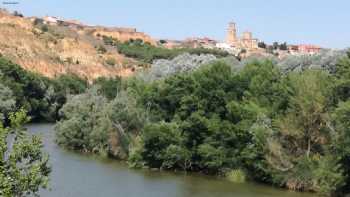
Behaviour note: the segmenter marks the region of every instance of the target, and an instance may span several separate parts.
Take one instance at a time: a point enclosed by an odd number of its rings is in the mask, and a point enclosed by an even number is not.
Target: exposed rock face
[[[48,25],[44,29],[34,23],[35,18],[25,18],[12,15],[0,9],[0,54],[8,58],[29,70],[40,73],[46,76],[51,77],[66,73],[74,73],[86,78],[92,80],[100,76],[130,76],[133,72],[133,68],[136,64],[135,60],[125,57],[117,52],[115,48],[106,46],[90,32],[80,28],[73,28],[69,26],[59,25]],[[107,61],[112,59],[114,61]]]

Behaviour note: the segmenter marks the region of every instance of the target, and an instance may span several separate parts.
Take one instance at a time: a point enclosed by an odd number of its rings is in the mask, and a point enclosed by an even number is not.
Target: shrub
[[[49,29],[47,25],[45,24],[40,27],[40,28],[42,32],[48,32]]]
[[[13,15],[16,16],[24,18],[22,17],[24,17],[23,14],[19,13],[18,11],[14,11]]]
[[[97,47],[97,51],[101,54],[105,54],[107,51],[107,50],[104,46],[100,45]]]
[[[143,151],[141,154],[143,159],[146,163],[146,165],[152,168],[159,168],[163,167],[168,168],[174,168],[177,161],[169,161],[165,158],[170,158],[174,159],[172,154],[177,154],[177,151],[174,152],[174,146],[181,146],[182,141],[183,139],[180,133],[178,124],[173,123],[169,123],[162,122],[146,125],[143,130],[143,134],[141,137],[143,144]],[[170,152],[169,147],[173,147],[171,153]],[[165,151],[168,153],[164,155]]]
[[[2,121],[5,120],[5,117],[8,117],[8,114],[15,109],[16,105],[16,101],[11,90],[7,87],[3,85],[0,82],[0,125]]]
[[[109,37],[104,35],[102,36],[103,40],[103,41],[105,45],[111,45],[111,46],[115,45],[115,40],[111,37]]]
[[[74,96],[70,98],[60,111],[62,118],[56,125],[56,140],[59,145],[71,149],[86,152],[92,152],[100,154],[108,154],[113,157],[121,159],[126,159],[129,151],[130,135],[135,135],[142,128],[146,121],[144,112],[135,106],[135,101],[131,98],[129,98],[125,92],[120,94],[110,102],[103,96],[99,95],[97,88],[92,88],[86,93]]]
[[[106,60],[106,64],[112,66],[116,65],[116,60],[113,58],[107,58]]]
[[[118,93],[121,89],[122,88],[121,84],[121,80],[122,81],[120,77],[108,78],[104,77],[100,77],[93,81],[94,86],[95,85],[98,86],[98,90],[100,94],[104,95],[107,99],[111,100],[116,97]]]
[[[59,145],[72,149],[84,151],[89,152],[102,152],[107,150],[108,145],[107,141],[108,137],[108,128],[103,128],[107,130],[100,130],[101,126],[102,128],[106,125],[100,125],[109,123],[103,119],[103,115],[101,112],[107,102],[105,98],[97,94],[96,90],[92,90],[84,94],[74,96],[67,101],[60,111],[62,118],[62,120],[56,124],[55,128],[56,132],[56,139]]]
[[[73,64],[73,58],[71,57],[67,57],[65,61],[65,62],[69,64]]]
[[[42,25],[44,21],[42,20],[44,19],[39,18],[35,18],[35,21],[34,19],[33,23],[35,26],[40,25]]]
[[[240,169],[235,169],[237,170],[230,170],[230,171],[226,173],[226,178],[230,181],[236,183],[244,183],[246,180],[246,175],[244,171]]]

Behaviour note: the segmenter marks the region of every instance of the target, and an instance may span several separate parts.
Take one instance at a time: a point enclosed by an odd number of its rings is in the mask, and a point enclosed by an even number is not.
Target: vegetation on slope
[[[66,101],[66,97],[71,94],[79,94],[84,92],[88,85],[87,81],[71,74],[58,76],[56,79],[50,79],[23,69],[18,65],[4,58],[0,58],[0,97],[7,100],[7,102],[2,102],[0,109],[5,116],[6,117],[9,112],[18,110],[18,109],[23,108],[27,111],[29,116],[32,117],[33,121],[55,121],[58,117],[58,111]]]
[[[143,41],[138,39],[136,40],[131,40],[127,42],[122,43],[110,37],[103,36],[104,44],[115,46],[118,50],[119,53],[123,54],[128,57],[136,59],[146,63],[151,63],[157,59],[172,59],[181,54],[186,53],[194,54],[198,55],[203,54],[212,54],[218,57],[225,57],[229,55],[228,53],[222,50],[215,49],[195,48],[188,48],[168,49],[154,46],[148,43],[144,43]]]
[[[15,16],[1,12],[0,29],[0,47],[1,55],[19,64],[24,68],[52,78],[65,73],[73,73],[81,77],[87,78],[90,82],[100,76],[110,77],[119,76],[124,76],[132,74],[132,69],[138,62],[117,53],[119,52],[113,47],[106,46],[103,42],[92,34],[90,28],[83,27],[78,29],[59,23],[56,25],[44,24],[44,20],[38,18],[33,21],[28,18]]]

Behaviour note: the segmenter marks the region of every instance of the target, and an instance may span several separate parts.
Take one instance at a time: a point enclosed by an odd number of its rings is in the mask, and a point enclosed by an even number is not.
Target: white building
[[[57,24],[57,23],[60,19],[56,17],[50,16],[45,16],[43,19],[45,23],[50,24]]]
[[[238,54],[239,50],[238,52],[238,49],[231,45],[225,42],[221,42],[216,44],[216,48],[226,51],[231,54]]]

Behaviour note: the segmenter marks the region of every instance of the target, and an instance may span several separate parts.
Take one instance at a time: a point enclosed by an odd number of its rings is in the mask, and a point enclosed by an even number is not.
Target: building
[[[299,53],[308,54],[315,54],[320,52],[321,48],[321,47],[314,45],[310,45],[300,44],[302,45],[298,45],[298,51]]]
[[[227,30],[227,43],[231,45],[236,45],[238,40],[237,38],[237,34],[236,25],[234,22],[230,22],[229,25],[228,29]]]
[[[185,40],[183,44],[185,47],[196,48],[207,48],[212,49],[216,47],[217,41],[213,39],[206,37],[202,38],[189,38]]]
[[[257,50],[258,48],[258,39],[253,38],[253,36],[252,32],[249,32],[247,31],[243,33],[241,38],[237,37],[237,32],[236,25],[234,22],[230,22],[227,30],[227,34],[226,43],[236,48],[250,50]]]
[[[287,48],[289,53],[293,55],[298,54],[299,50],[299,49],[298,45],[288,45]]]
[[[229,44],[225,42],[221,42],[216,44],[216,48],[223,50],[231,54],[237,55],[239,53],[238,49],[233,47]]]
[[[159,45],[163,46],[164,47],[169,49],[180,48],[183,46],[183,41],[177,40],[172,40],[166,39],[164,40],[160,40],[158,41]]]
[[[55,25],[60,21],[61,21],[59,18],[51,16],[45,16],[44,18],[43,16],[43,20],[45,24]]]

